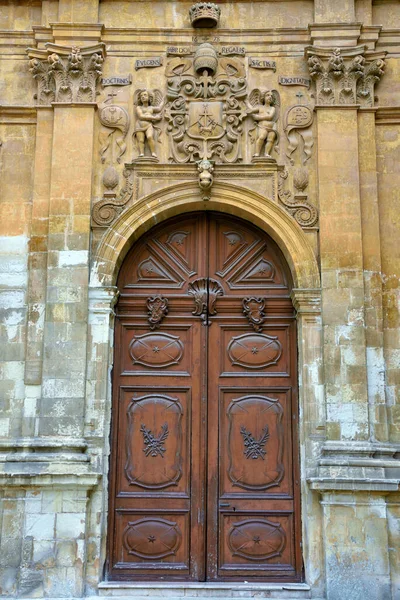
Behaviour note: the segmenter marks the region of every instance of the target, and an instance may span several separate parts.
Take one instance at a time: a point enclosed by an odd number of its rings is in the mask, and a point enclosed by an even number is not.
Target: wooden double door
[[[144,235],[126,257],[120,272],[115,338],[108,559],[109,580],[183,580],[301,581],[299,486],[297,428],[296,328],[290,294],[290,274],[280,250],[266,234],[248,223],[226,215],[203,212],[172,219]]]

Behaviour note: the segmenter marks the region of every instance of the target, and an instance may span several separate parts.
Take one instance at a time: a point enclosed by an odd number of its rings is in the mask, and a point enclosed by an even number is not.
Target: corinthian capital
[[[38,104],[48,104],[54,101],[58,102],[75,103],[96,102],[96,84],[102,73],[102,66],[105,56],[105,44],[99,44],[95,46],[80,48],[75,46],[71,47],[66,47],[48,43],[45,50],[41,50],[28,48],[27,52],[30,60],[30,70],[38,85],[37,98]]]
[[[361,46],[330,49],[308,46],[305,51],[311,77],[316,82],[316,103],[320,105],[343,105],[360,104],[364,106],[372,106],[374,101],[374,87],[384,73],[385,63],[385,53],[368,52],[365,46]]]

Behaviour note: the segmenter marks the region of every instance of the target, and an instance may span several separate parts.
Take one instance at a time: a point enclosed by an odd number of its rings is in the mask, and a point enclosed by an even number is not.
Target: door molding
[[[110,374],[112,367],[112,356],[114,312],[113,307],[117,299],[115,283],[119,268],[130,247],[146,230],[176,214],[206,209],[236,215],[255,224],[271,235],[281,249],[291,270],[295,288],[292,292],[292,300],[297,311],[298,345],[300,466],[301,478],[303,556],[306,582],[318,593],[323,593],[325,576],[323,564],[322,513],[318,495],[310,489],[307,481],[318,465],[319,450],[325,438],[325,405],[324,401],[320,277],[316,259],[306,236],[289,215],[274,202],[252,191],[228,184],[216,183],[212,201],[201,202],[196,184],[183,184],[168,188],[144,198],[134,207],[128,208],[105,233],[99,245],[94,259],[89,289],[89,330],[87,354],[87,386],[85,416],[85,434],[92,442],[95,454],[108,456],[111,412],[111,395]],[[92,565],[89,558],[86,578],[88,586],[95,590],[103,577],[103,568],[106,558],[106,546],[108,499],[108,461],[104,460],[103,483],[91,498],[102,518],[92,525],[89,534],[98,546],[99,562]]]

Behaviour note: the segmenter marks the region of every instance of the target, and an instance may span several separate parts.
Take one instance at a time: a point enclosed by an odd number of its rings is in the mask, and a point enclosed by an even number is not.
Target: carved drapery
[[[105,44],[101,43],[95,46],[80,48],[76,46],[68,47],[47,43],[45,50],[28,48],[27,52],[30,60],[30,70],[38,85],[36,97],[38,105],[45,105],[54,102],[77,103],[96,102],[96,85],[102,73],[102,66],[105,56]]]
[[[386,52],[368,52],[365,46],[360,46],[348,48],[337,48],[333,49],[308,46],[305,51],[311,78],[316,82],[316,103],[320,105],[338,105],[361,104],[361,106],[374,106],[374,88],[384,73]]]

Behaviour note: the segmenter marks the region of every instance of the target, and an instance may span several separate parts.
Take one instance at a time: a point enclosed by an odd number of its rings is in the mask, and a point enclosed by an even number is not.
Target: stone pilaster
[[[300,370],[299,375],[299,396],[300,418],[305,425],[300,428],[301,436],[300,442],[302,478],[301,476],[303,523],[307,523],[307,527],[303,529],[305,560],[307,567],[306,577],[308,582],[323,595],[323,572],[320,568],[320,558],[324,552],[320,528],[321,518],[321,511],[318,495],[310,491],[307,482],[307,478],[317,473],[319,456],[321,452],[321,448],[326,436],[325,424],[326,420],[323,375],[322,319],[321,314],[321,289],[293,289],[292,294],[292,300],[297,313],[298,331],[298,350]]]
[[[376,150],[375,127],[375,109],[366,108],[358,112],[360,188],[362,237],[364,270],[365,317],[366,353],[370,432],[371,441],[384,442],[388,440],[387,408],[385,394],[385,366],[383,346],[382,266],[381,259]]]
[[[98,469],[104,473],[103,483],[107,483],[111,408],[111,372],[113,360],[114,316],[114,306],[118,298],[118,290],[114,287],[89,287],[89,302],[86,391],[85,422],[85,439],[90,440],[91,452],[91,463],[97,465]],[[106,549],[105,545],[107,526],[107,486],[103,485],[92,494],[90,501],[90,514],[87,531],[88,544],[91,549],[86,566],[86,583],[88,587],[87,593],[96,594],[98,581],[101,576],[102,567]]]
[[[306,52],[311,76],[316,85],[318,148],[318,175],[319,185],[322,294],[324,325],[324,358],[327,412],[327,439],[367,440],[374,435],[370,430],[369,391],[373,382],[367,378],[367,351],[365,327],[363,236],[361,198],[360,161],[358,115],[359,103],[372,106],[374,99],[374,86],[384,71],[384,56],[367,54],[365,46],[338,49],[307,47]]]
[[[104,44],[80,49],[76,47],[68,48],[47,43],[46,50],[28,50],[31,70],[38,83],[37,99],[39,104],[53,99],[54,120],[53,124],[49,192],[49,215],[48,234],[46,310],[44,328],[44,353],[42,394],[37,434],[47,436],[65,436],[80,437],[83,432],[84,400],[85,396],[87,312],[91,189],[93,154],[94,117],[97,80],[100,76],[104,53]]]

